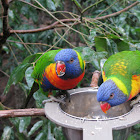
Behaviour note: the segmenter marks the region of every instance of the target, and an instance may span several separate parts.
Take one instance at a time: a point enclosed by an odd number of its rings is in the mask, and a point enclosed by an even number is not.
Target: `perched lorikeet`
[[[35,65],[32,75],[32,76],[39,85],[40,89],[44,92],[48,92],[47,91],[51,92],[51,90],[66,90],[71,89],[77,86],[78,83],[83,79],[85,72],[85,61],[83,61],[80,55],[76,50],[70,49],[60,49],[58,50],[52,50],[47,52],[39,59]]]
[[[103,67],[102,75],[104,83],[101,84],[97,93],[97,99],[101,104],[101,108],[105,114],[107,110],[114,106],[119,105],[131,99],[135,96],[140,92],[140,51],[122,51],[111,56],[105,63]]]

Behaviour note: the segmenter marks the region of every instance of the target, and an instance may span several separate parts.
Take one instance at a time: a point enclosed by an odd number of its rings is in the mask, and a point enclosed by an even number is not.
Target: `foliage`
[[[33,80],[31,76],[32,70],[33,65],[42,54],[37,52],[44,52],[49,49],[68,48],[73,48],[82,53],[82,57],[86,60],[88,72],[87,71],[83,81],[84,83],[80,83],[80,87],[86,83],[90,84],[90,79],[93,71],[96,69],[100,70],[101,68],[100,64],[102,60],[107,59],[111,55],[118,52],[125,50],[140,50],[140,13],[139,8],[140,7],[136,6],[125,12],[117,16],[115,16],[101,20],[96,20],[95,17],[99,17],[107,15],[112,13],[117,12],[123,9],[134,2],[134,0],[122,0],[124,1],[117,0],[111,1],[113,0],[93,0],[95,1],[87,0],[72,0],[72,11],[69,11],[67,14],[64,12],[66,0],[38,0],[38,2],[42,4],[40,6],[36,1],[28,0],[23,1],[19,0],[15,0],[10,3],[8,15],[10,28],[14,30],[23,30],[34,29],[43,27],[48,26],[56,21],[53,16],[59,20],[66,18],[80,18],[81,24],[76,25],[75,26],[73,22],[69,27],[57,28],[44,31],[36,33],[24,34],[12,34],[7,40],[2,49],[9,56],[7,66],[3,66],[2,59],[3,59],[0,55],[0,66],[2,66],[2,70],[11,76],[3,93],[7,93],[9,89],[12,84],[17,85],[18,83],[26,95],[26,97],[33,84]],[[26,118],[14,118],[10,119],[12,125],[6,125],[3,130],[3,133],[1,139],[28,139],[26,140],[33,138],[37,140],[48,138],[49,140],[54,138],[63,140],[61,128],[56,126],[51,122],[43,118],[41,118],[31,126],[32,118],[28,117]],[[37,107],[43,107],[42,102],[46,97],[46,96],[38,91],[33,94]],[[139,125],[133,126],[133,130],[134,130],[129,139],[133,139],[138,138],[139,134],[135,134],[137,129],[139,129]],[[2,31],[2,20],[0,20],[0,26]],[[46,12],[45,8],[50,11],[50,13]]]
[[[16,139],[23,140],[29,140],[33,138],[36,140],[42,140],[46,139],[46,138],[51,140],[55,138],[57,135],[57,139],[64,140],[64,138],[62,136],[61,128],[59,127],[56,128],[55,124],[46,119],[44,119],[38,118],[38,121],[34,123],[30,129],[29,130],[29,126],[31,122],[31,117],[21,117],[17,118],[11,118],[10,121],[13,125],[15,127],[5,126],[1,139],[2,140],[12,140]],[[15,134],[15,130],[17,130],[16,132]]]

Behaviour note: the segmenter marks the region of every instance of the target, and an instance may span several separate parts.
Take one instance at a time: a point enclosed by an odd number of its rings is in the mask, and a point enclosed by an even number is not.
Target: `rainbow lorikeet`
[[[52,50],[45,53],[40,58],[35,65],[34,69],[32,73],[32,76],[38,84],[41,91],[45,92],[49,91],[49,94],[51,94],[51,90],[62,90],[67,91],[65,90],[71,89],[77,86],[78,83],[83,79],[85,72],[85,61],[83,61],[80,55],[76,50],[70,49],[61,49],[57,50]]]
[[[103,66],[102,75],[104,83],[101,84],[97,93],[97,99],[101,104],[101,108],[105,114],[107,110],[114,106],[119,105],[131,99],[137,95],[140,91],[140,51],[123,51],[110,56]]]

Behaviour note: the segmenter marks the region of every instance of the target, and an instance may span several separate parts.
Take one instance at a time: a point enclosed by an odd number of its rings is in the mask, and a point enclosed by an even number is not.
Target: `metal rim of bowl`
[[[99,118],[95,119],[90,119],[82,117],[78,117],[65,112],[65,110],[64,112],[60,106],[60,102],[59,104],[59,108],[61,111],[63,113],[70,117],[84,121],[106,121],[111,120],[120,119],[126,116],[132,112],[133,110],[133,108],[128,112],[122,115],[115,117],[106,118],[102,119]],[[79,93],[86,92],[84,91],[80,91],[72,93],[69,95],[75,95],[73,94]],[[97,91],[97,89],[94,89],[94,91]],[[89,89],[88,91],[90,91]],[[91,91],[93,91],[92,89]],[[63,99],[64,99],[64,98],[63,97]]]

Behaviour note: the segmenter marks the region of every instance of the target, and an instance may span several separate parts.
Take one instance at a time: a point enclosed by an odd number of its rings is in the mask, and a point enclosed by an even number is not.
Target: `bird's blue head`
[[[79,76],[83,73],[84,69],[84,63],[81,57],[78,52],[72,49],[64,49],[60,51],[56,54],[56,55],[54,59],[56,63],[56,72],[57,72],[58,76],[62,78],[63,79],[71,79],[75,78]],[[58,72],[59,71],[61,72],[58,73]],[[59,69],[58,71],[57,70],[58,69]]]
[[[101,108],[103,111],[104,112],[105,112],[111,107],[122,104],[123,103],[128,99],[126,95],[122,92],[112,80],[108,80],[106,81],[100,86],[98,91],[97,94],[97,101],[101,103]]]

